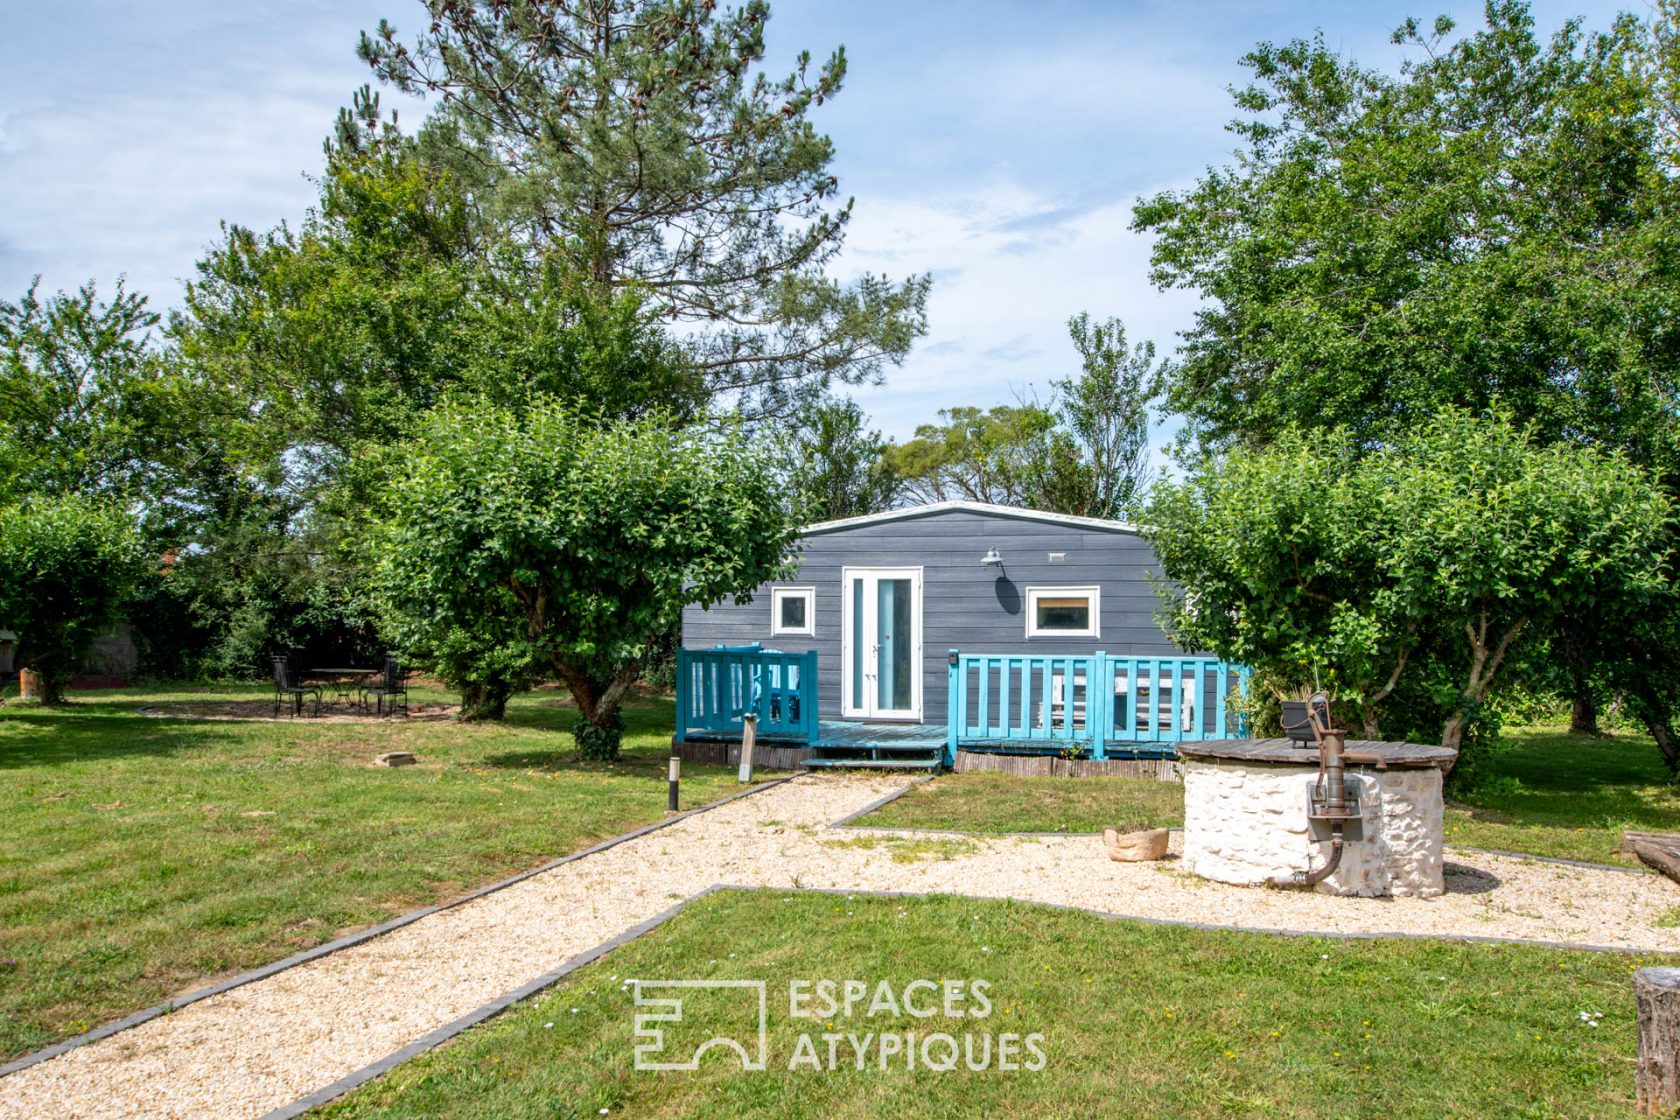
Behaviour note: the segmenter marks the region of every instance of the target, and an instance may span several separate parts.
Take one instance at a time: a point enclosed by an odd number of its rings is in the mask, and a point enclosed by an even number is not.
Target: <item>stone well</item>
[[[1308,820],[1309,795],[1319,777],[1317,746],[1300,746],[1287,739],[1188,742],[1179,746],[1185,801],[1183,868],[1221,882],[1254,886],[1323,865],[1331,854],[1330,833],[1322,823]],[[1313,889],[1336,895],[1433,897],[1443,892],[1443,776],[1457,756],[1451,748],[1349,739],[1344,755],[1347,788],[1359,798],[1359,818],[1347,826],[1339,869]]]

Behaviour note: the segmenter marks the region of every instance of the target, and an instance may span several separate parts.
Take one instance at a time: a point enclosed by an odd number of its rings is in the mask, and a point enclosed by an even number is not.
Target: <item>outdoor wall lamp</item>
[[[995,548],[989,549],[981,561],[983,565],[1001,567],[1003,563],[1003,559]]]

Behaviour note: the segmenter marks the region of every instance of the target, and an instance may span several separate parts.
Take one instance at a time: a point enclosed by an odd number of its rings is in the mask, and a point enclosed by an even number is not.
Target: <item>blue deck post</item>
[[[1248,667],[1244,666],[1239,669],[1239,693],[1246,702],[1250,698],[1250,691],[1251,671]],[[1248,724],[1247,703],[1239,717],[1237,731],[1237,738],[1245,738],[1249,735]]]
[[[805,743],[809,746],[815,746],[819,740],[819,703],[817,683],[818,675],[818,652],[814,648],[803,655],[800,671],[800,684],[801,712]]]
[[[686,741],[687,706],[687,678],[689,667],[687,661],[687,651],[679,646],[676,651],[675,704],[675,727],[673,743],[681,743]]]
[[[961,722],[966,712],[965,677],[960,668],[960,650],[951,647],[948,651],[947,738],[944,761],[946,766],[953,767],[961,729]]]
[[[1087,681],[1087,721],[1092,733],[1092,758],[1099,760],[1105,759],[1112,691],[1112,677],[1106,652],[1099,650],[1093,655]]]

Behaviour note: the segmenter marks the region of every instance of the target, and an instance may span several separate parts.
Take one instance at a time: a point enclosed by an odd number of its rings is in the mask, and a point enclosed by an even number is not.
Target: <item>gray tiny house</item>
[[[927,761],[907,744],[937,743],[948,763],[957,748],[1083,754],[1088,757],[1170,753],[1172,741],[1224,735],[1226,692],[1243,684],[1240,670],[1179,651],[1157,624],[1156,557],[1135,528],[1124,523],[969,502],[946,502],[808,526],[802,534],[797,569],[788,579],[759,588],[748,598],[684,612],[680,658],[678,740],[738,736],[742,714],[757,713],[762,734],[812,747],[812,763],[887,764]]]

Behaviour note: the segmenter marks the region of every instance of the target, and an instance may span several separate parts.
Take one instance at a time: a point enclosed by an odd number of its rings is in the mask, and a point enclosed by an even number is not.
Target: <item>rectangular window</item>
[[[1100,637],[1100,590],[1096,587],[1045,587],[1027,589],[1027,637],[1077,636]]]
[[[771,632],[773,636],[788,635],[814,636],[814,588],[806,587],[773,588],[771,593],[772,621]]]

